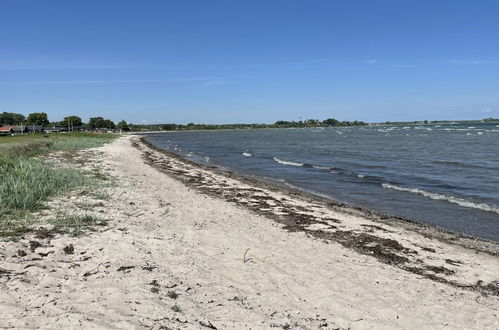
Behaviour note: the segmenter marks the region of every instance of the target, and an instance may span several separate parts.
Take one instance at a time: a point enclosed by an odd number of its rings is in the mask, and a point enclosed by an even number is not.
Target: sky
[[[46,112],[53,122],[69,115],[78,115],[85,120],[96,116],[136,123],[269,123],[279,120],[321,119],[360,120],[370,122],[457,119],[479,119],[499,116],[499,1],[422,0],[418,1],[354,0],[345,1],[323,0],[197,0],[170,1],[166,0],[63,0],[0,0],[0,111],[23,113]]]

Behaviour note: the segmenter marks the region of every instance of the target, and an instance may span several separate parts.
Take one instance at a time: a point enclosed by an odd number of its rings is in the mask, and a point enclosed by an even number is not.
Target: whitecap
[[[489,205],[485,203],[478,203],[474,202],[461,198],[430,192],[424,190],[413,188],[402,187],[395,185],[387,183],[383,183],[382,187],[386,189],[390,189],[407,192],[423,195],[424,196],[436,200],[446,201],[464,207],[478,209],[485,211],[492,212],[499,214],[499,207]]]
[[[312,167],[316,169],[323,170],[330,170],[330,167],[328,167],[317,165],[313,165]]]
[[[272,157],[274,158],[272,159],[278,163],[285,165],[298,166],[303,166],[303,164],[301,163],[294,162],[280,159],[276,157]]]
[[[252,154],[247,152],[243,152],[242,155],[245,157],[252,157],[253,155]]]

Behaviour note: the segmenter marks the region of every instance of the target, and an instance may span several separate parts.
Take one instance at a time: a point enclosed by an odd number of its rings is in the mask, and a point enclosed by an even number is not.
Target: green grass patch
[[[97,147],[113,140],[119,136],[115,134],[97,134],[76,132],[74,133],[61,133],[21,135],[15,136],[0,136],[0,153],[13,153],[19,155],[35,156],[57,151],[73,151],[81,149]]]
[[[0,154],[0,219],[7,217],[5,216],[16,217],[21,216],[27,212],[40,209],[43,205],[43,201],[50,197],[60,195],[76,188],[90,183],[91,179],[86,176],[81,172],[73,169],[63,168],[55,168],[50,166],[39,159],[7,153],[8,154]]]
[[[36,156],[58,151],[66,151],[65,153],[70,154],[76,150],[100,146],[118,137],[113,134],[105,134],[99,135],[87,133],[60,133],[45,135],[41,134],[13,136],[0,136],[0,237],[8,237],[20,235],[28,230],[27,219],[29,213],[43,208],[48,198],[63,195],[82,186],[92,186],[103,200],[108,196],[96,189],[104,180],[110,181],[103,172],[95,174],[69,168],[57,167],[48,164]],[[69,219],[67,227],[71,227],[73,232],[81,232],[83,228],[90,228],[88,224],[93,223],[87,218],[75,218],[72,223]],[[94,222],[92,226],[99,225],[103,222]]]
[[[0,238],[9,239],[18,237],[30,231],[29,227],[24,225],[20,225],[14,224],[10,226],[8,225],[2,224],[0,221]]]

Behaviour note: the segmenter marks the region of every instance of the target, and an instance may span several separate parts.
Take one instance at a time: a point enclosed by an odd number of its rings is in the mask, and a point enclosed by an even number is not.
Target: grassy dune
[[[0,137],[0,236],[12,236],[21,232],[25,222],[28,213],[42,208],[46,200],[51,197],[61,195],[79,187],[96,183],[96,178],[76,169],[53,167],[36,156],[58,151],[64,151],[68,154],[80,149],[96,147],[112,140],[117,136],[111,134],[99,135],[80,133],[70,133],[72,134],[32,135]]]

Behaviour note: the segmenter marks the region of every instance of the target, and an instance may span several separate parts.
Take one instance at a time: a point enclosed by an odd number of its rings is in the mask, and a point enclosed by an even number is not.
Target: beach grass
[[[55,167],[47,163],[38,156],[57,151],[73,152],[77,150],[99,146],[114,139],[116,135],[108,134],[98,135],[86,133],[66,133],[68,134],[29,135],[0,137],[0,236],[15,236],[24,232],[29,225],[26,220],[30,212],[34,212],[43,208],[48,198],[62,195],[83,186],[98,185],[104,175],[91,175],[81,170],[62,167]],[[73,229],[84,228],[77,223],[85,223],[85,219],[74,219],[60,221],[58,226],[65,224]]]
[[[87,231],[92,231],[99,226],[105,226],[107,223],[107,221],[98,218],[94,216],[87,214],[82,215],[71,215],[61,216],[51,221],[51,222],[58,231],[66,232],[74,236],[78,236],[83,234]]]
[[[28,134],[13,136],[0,136],[0,153],[13,153],[17,155],[35,156],[57,151],[73,151],[81,149],[96,147],[113,140],[118,136],[114,134],[98,134],[74,132],[72,133],[43,134]]]
[[[0,218],[7,216],[15,216],[26,211],[33,211],[41,208],[44,200],[48,197],[62,194],[87,183],[89,179],[81,172],[76,170],[65,168],[55,168],[50,166],[39,159],[28,157],[19,156],[11,153],[0,154],[0,198]]]

